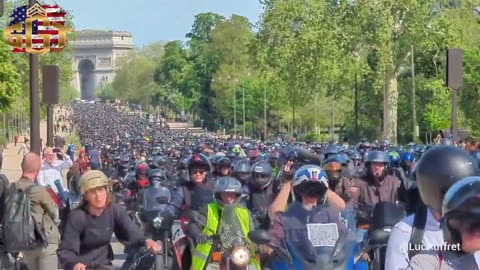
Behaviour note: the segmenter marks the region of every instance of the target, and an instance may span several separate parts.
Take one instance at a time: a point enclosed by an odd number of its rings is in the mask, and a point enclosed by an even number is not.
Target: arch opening
[[[86,100],[95,100],[95,80],[94,75],[95,67],[92,61],[88,59],[84,59],[80,61],[78,65],[78,69],[80,77],[80,87],[81,99]]]

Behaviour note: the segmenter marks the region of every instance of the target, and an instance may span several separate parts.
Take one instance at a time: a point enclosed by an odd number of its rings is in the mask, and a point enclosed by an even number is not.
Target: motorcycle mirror
[[[387,243],[391,232],[391,230],[383,229],[375,229],[370,232],[370,239],[376,243]]]
[[[266,244],[270,242],[271,241],[271,237],[267,231],[266,230],[262,230],[258,229],[260,230],[255,230],[248,233],[248,238],[249,236],[250,240],[257,244]]]
[[[156,197],[156,201],[160,204],[167,204],[169,201],[168,197],[164,196],[158,196],[160,197]]]

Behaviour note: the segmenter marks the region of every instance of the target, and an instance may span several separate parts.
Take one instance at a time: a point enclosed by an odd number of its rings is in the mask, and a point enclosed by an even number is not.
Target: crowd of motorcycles
[[[388,142],[374,143],[363,140],[356,145],[286,142],[279,140],[264,142],[246,139],[224,139],[206,134],[195,136],[184,131],[176,131],[159,126],[158,122],[147,121],[143,115],[128,112],[115,105],[98,103],[94,104],[73,104],[70,119],[87,151],[95,146],[101,151],[102,170],[112,179],[116,201],[124,206],[139,228],[154,240],[163,242],[163,251],[159,254],[151,254],[146,250],[125,250],[133,259],[122,269],[190,269],[193,242],[184,234],[187,222],[198,221],[197,212],[185,209],[173,199],[185,183],[189,181],[188,163],[191,156],[199,152],[208,157],[212,165],[211,178],[223,176],[225,172],[244,183],[252,178],[252,168],[261,163],[271,165],[263,167],[270,176],[272,185],[282,186],[282,166],[288,161],[294,161],[296,166],[311,164],[322,166],[328,160],[334,159],[342,164],[342,176],[352,181],[363,172],[364,159],[369,151],[376,150],[387,152],[389,158],[388,171],[399,178],[407,189],[414,189],[415,182],[409,179],[415,163],[429,146],[421,146],[411,143],[406,146],[392,146]],[[344,220],[352,232],[360,228],[369,232],[360,241],[341,236],[333,250],[326,256],[319,251],[318,259],[313,269],[384,269],[385,252],[391,228],[406,215],[413,212],[408,206],[400,203],[386,203],[380,202],[373,209],[363,212],[361,207],[352,211],[351,217]],[[239,239],[232,248],[221,253],[211,255],[213,261],[228,260],[227,269],[249,269],[248,262],[251,255],[247,239]],[[275,256],[284,263],[271,262],[262,269],[310,269],[298,265],[294,251],[281,249],[272,246]],[[270,238],[267,225],[249,233],[249,239],[259,245],[269,245]],[[131,188],[131,182],[137,182],[137,174],[146,172],[150,176],[141,193]],[[79,197],[72,186],[69,195],[64,199],[74,208]],[[254,217],[261,221],[266,218],[266,209],[249,209]],[[212,240],[220,245],[227,238],[213,235]],[[210,265],[207,269],[220,269]],[[227,167],[231,170],[222,170]]]

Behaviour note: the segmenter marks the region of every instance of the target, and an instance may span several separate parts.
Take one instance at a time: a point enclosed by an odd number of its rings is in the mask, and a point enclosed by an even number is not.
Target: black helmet
[[[478,167],[476,162],[469,153],[464,150],[453,146],[440,145],[432,148],[423,155],[414,169],[417,184],[422,201],[429,207],[433,209],[440,210],[442,206],[442,200],[444,195],[450,187],[456,182],[466,177],[479,175]]]
[[[461,243],[460,229],[465,230],[478,230],[480,227],[480,177],[476,176],[471,176],[462,179],[451,186],[446,193],[444,197],[442,209],[444,223],[443,228],[444,240],[451,244]]]
[[[244,184],[248,182],[251,177],[251,169],[250,160],[248,159],[241,159],[236,162],[234,162],[235,164],[233,169],[234,175],[234,176]]]
[[[164,182],[167,178],[166,171],[163,169],[154,169],[149,172],[148,177],[149,183],[152,184]]]
[[[256,187],[260,188],[264,188],[268,186],[272,181],[272,175],[273,171],[271,166],[269,162],[262,160],[255,162],[251,167],[252,176],[251,181]]]
[[[206,156],[202,154],[197,153],[192,155],[188,162],[188,169],[189,173],[190,173],[193,167],[199,167],[204,169],[207,173],[212,171],[212,167],[210,162],[209,160]]]
[[[231,160],[229,158],[225,157],[220,157],[216,162],[216,167],[219,168],[227,168],[225,167],[231,168],[232,164]]]

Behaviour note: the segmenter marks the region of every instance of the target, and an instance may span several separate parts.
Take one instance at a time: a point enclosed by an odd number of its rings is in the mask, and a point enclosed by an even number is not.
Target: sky
[[[68,11],[72,11],[74,18],[74,22],[76,30],[92,29],[105,30],[122,30],[131,32],[136,46],[142,46],[154,42],[160,41],[185,40],[185,34],[189,32],[193,23],[195,14],[206,12],[214,12],[229,18],[233,13],[247,17],[253,23],[257,23],[262,12],[262,7],[258,0],[138,0],[134,1],[118,0],[56,0],[55,2]],[[44,3],[54,3],[54,0],[45,0]]]

